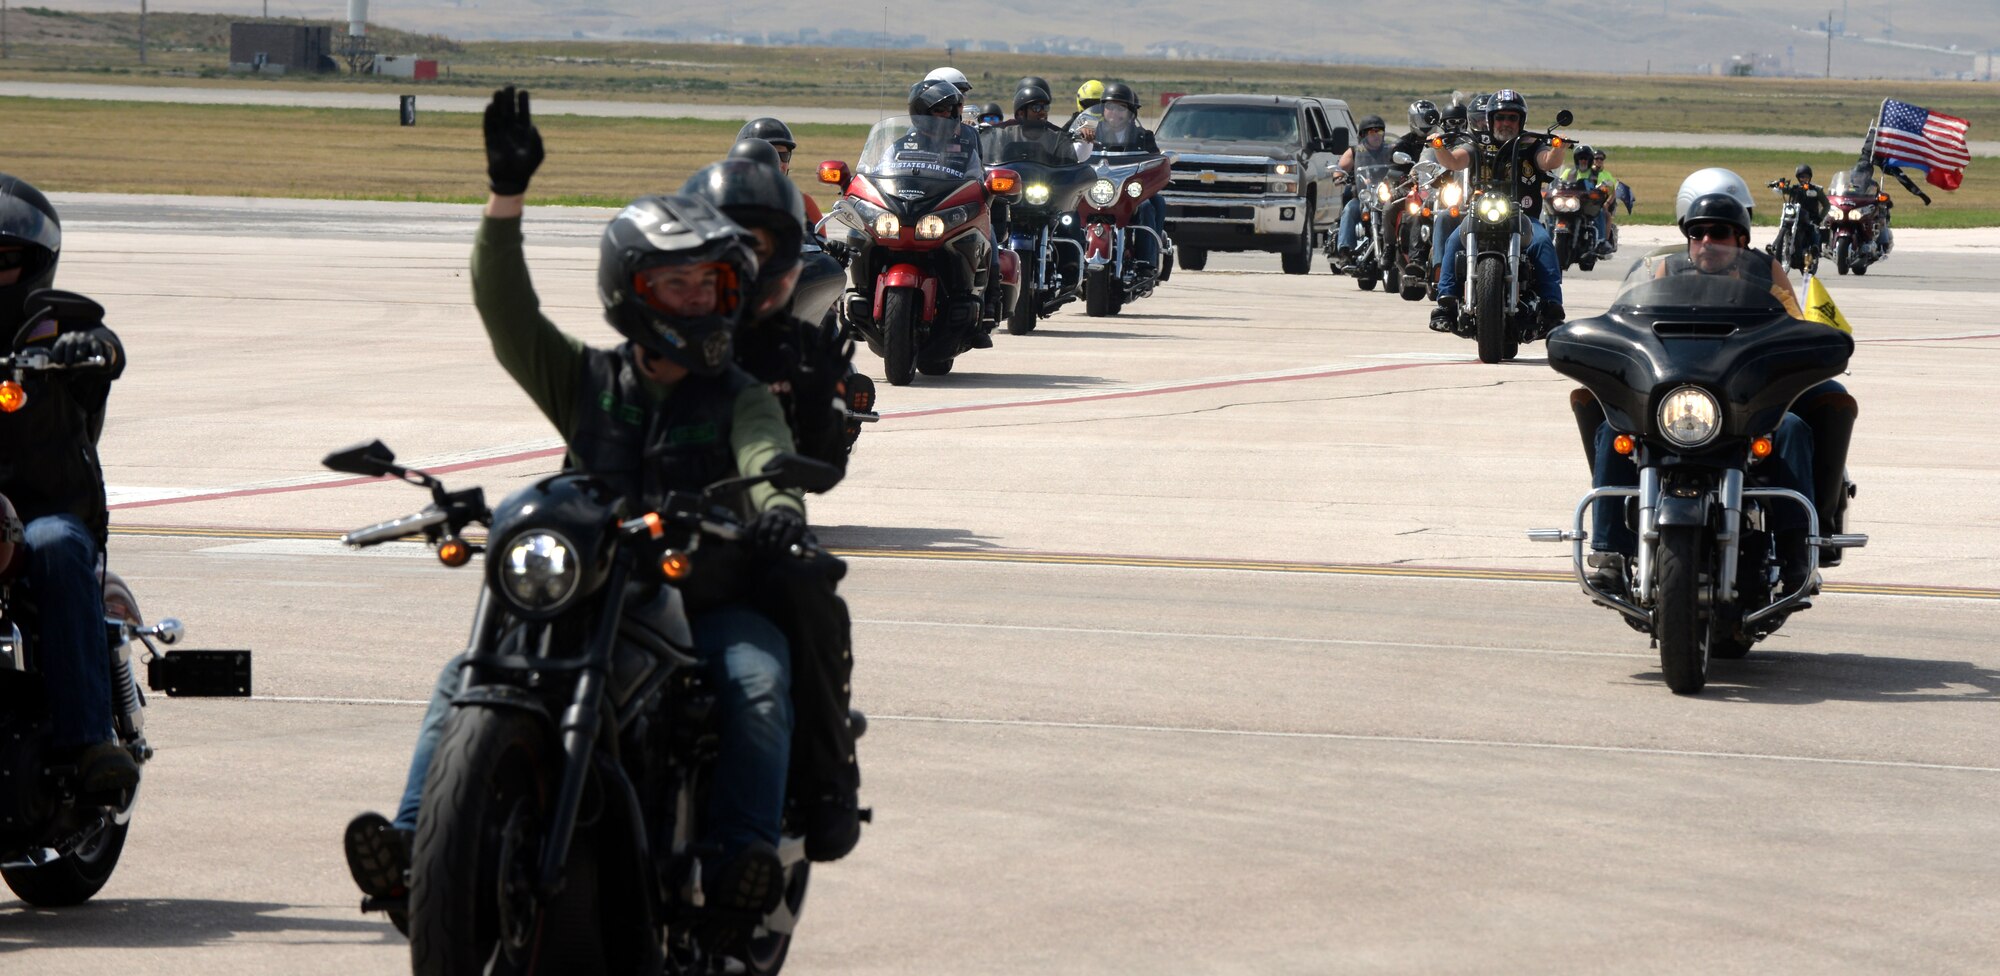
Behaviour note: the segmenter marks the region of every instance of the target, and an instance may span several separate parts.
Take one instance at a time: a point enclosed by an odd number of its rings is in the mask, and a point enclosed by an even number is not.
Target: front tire
[[[1852,269],[1852,262],[1851,241],[1847,239],[1841,239],[1836,245],[1836,267],[1839,275],[1847,275]]]
[[[908,385],[913,379],[916,337],[917,293],[911,288],[894,288],[888,290],[883,303],[884,362],[886,379],[893,385],[900,386]]]
[[[1206,249],[1189,246],[1181,246],[1177,248],[1176,258],[1180,266],[1186,270],[1197,271],[1204,271],[1209,254]]]
[[[1117,314],[1116,292],[1123,287],[1113,274],[1108,264],[1090,271],[1085,285],[1086,295],[1086,314],[1090,317],[1104,317]]]
[[[1284,273],[1290,275],[1305,275],[1310,273],[1314,249],[1310,214],[1314,211],[1312,200],[1309,198],[1304,212],[1307,216],[1298,239],[1292,247],[1282,253],[1282,268]]]
[[[1506,286],[1504,262],[1496,254],[1479,259],[1475,267],[1476,337],[1479,360],[1483,363],[1496,364],[1507,359],[1508,310],[1506,306]]]
[[[38,866],[23,864],[0,870],[6,884],[22,901],[40,908],[63,908],[81,904],[96,895],[109,880],[119,861],[129,828],[129,820],[123,824],[111,824],[96,838],[75,854]]]
[[[1702,526],[1668,526],[1661,528],[1656,573],[1655,634],[1659,642],[1661,666],[1668,687],[1676,694],[1696,694],[1705,686],[1708,659],[1707,628],[1700,618],[1700,578],[1705,568]]]

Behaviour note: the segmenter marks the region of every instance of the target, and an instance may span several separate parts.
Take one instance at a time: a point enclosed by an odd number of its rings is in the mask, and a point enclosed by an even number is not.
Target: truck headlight
[[[1086,195],[1092,204],[1098,207],[1108,207],[1116,198],[1119,189],[1113,182],[1107,179],[1100,179],[1090,187]]]
[[[1271,191],[1275,193],[1291,194],[1297,192],[1298,185],[1296,181],[1291,181],[1276,181],[1271,184]]]
[[[1273,166],[1273,174],[1281,176],[1289,175],[1295,171],[1295,167],[1290,164],[1282,163],[1278,163]]]
[[[523,610],[538,614],[555,612],[576,593],[581,574],[573,545],[560,534],[547,530],[530,530],[516,537],[509,543],[498,571],[503,596]]]
[[[894,214],[884,213],[877,216],[873,224],[874,231],[877,236],[883,238],[897,238],[900,234],[901,226],[898,218]]]
[[[1024,190],[1024,197],[1027,203],[1034,205],[1046,204],[1051,196],[1050,186],[1043,184],[1031,184]]]
[[[1713,395],[1697,387],[1685,386],[1671,392],[1663,401],[1658,413],[1662,432],[1669,440],[1684,447],[1697,447],[1713,439],[1719,429],[1719,406]]]
[[[1456,208],[1463,202],[1464,190],[1460,184],[1454,182],[1445,184],[1441,194],[1442,205],[1447,209]]]

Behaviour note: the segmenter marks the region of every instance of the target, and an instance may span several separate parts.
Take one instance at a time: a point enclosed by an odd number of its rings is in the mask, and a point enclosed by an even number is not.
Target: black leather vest
[[[588,348],[569,440],[569,467],[597,476],[636,504],[647,505],[671,491],[694,491],[738,473],[731,438],[736,396],[758,381],[733,365],[717,377],[691,374],[676,384],[664,400],[655,402],[637,368],[628,342],[612,350]]]

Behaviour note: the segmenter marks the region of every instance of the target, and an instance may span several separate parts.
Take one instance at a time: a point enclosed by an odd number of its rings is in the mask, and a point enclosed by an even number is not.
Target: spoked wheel
[[[1705,686],[1708,657],[1707,627],[1701,619],[1701,578],[1704,572],[1703,529],[1698,526],[1669,526],[1661,528],[1656,576],[1655,634],[1659,643],[1662,672],[1670,689],[1677,694],[1695,694]]]
[[[883,330],[885,338],[884,360],[886,377],[891,384],[897,386],[908,385],[913,379],[916,337],[917,293],[910,288],[892,288],[887,291],[883,304]]]
[[[785,895],[778,909],[769,916],[749,941],[743,962],[752,976],[776,976],[787,958],[793,928],[802,912],[809,882],[810,864],[802,860],[787,869]]]
[[[567,885],[553,904],[544,905],[535,891],[543,840],[555,788],[553,751],[544,728],[525,712],[468,707],[452,717],[431,766],[412,852],[411,949],[414,972],[428,976],[587,972],[602,968],[601,947],[594,930],[596,882],[579,836]]]
[[[1508,328],[1505,270],[1503,260],[1498,255],[1481,258],[1476,264],[1475,302],[1475,333],[1479,358],[1482,363],[1493,364],[1501,362],[1507,358]]]
[[[109,812],[102,816],[93,834],[80,845],[75,853],[41,865],[19,864],[0,870],[6,884],[22,901],[38,907],[57,908],[79,905],[91,898],[103,888],[118,864],[129,828],[129,818],[120,823]]]

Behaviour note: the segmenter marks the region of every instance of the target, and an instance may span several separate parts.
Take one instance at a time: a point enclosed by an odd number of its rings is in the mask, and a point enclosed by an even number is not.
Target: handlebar
[[[743,541],[749,528],[743,521],[721,510],[705,515],[685,511],[673,512],[653,512],[619,523],[619,531],[630,536],[658,538],[669,523],[692,529],[700,534],[731,542]],[[835,582],[845,576],[846,562],[822,549],[816,542],[809,540],[789,546],[789,555],[826,573]]]
[[[371,546],[421,533],[427,529],[444,524],[448,518],[448,512],[435,506],[429,506],[419,512],[352,531],[343,535],[340,541],[346,545],[358,548]]]
[[[43,349],[28,349],[17,352],[10,356],[0,357],[0,369],[12,369],[26,371],[57,371],[99,368],[108,365],[108,360],[101,356],[93,356],[73,364],[61,364],[53,361],[48,351]]]

